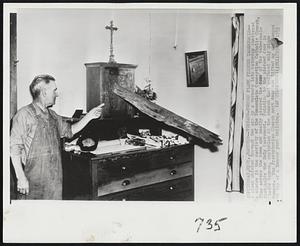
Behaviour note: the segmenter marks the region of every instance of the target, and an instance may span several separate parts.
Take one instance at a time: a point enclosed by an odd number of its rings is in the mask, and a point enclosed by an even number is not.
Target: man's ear
[[[41,93],[40,91],[41,96],[45,97],[47,93],[46,90],[45,86],[44,85],[41,89]]]

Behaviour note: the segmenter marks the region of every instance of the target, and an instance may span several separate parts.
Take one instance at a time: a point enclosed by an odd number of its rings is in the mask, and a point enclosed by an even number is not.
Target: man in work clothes
[[[10,142],[10,150],[12,163],[17,177],[17,189],[19,193],[19,199],[53,199],[58,200],[62,199],[62,168],[60,146],[60,138],[65,137],[70,138],[85,127],[90,120],[100,117],[103,105],[94,108],[90,111],[78,122],[71,125],[64,121],[62,117],[58,115],[48,107],[53,106],[58,95],[55,79],[49,75],[40,75],[35,77],[30,85],[30,91],[33,98],[33,103],[21,108],[16,114],[13,119]]]

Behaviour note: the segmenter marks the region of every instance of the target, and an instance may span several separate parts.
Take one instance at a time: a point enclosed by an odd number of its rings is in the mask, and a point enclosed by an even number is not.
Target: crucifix
[[[118,28],[113,26],[113,21],[110,21],[110,26],[106,26],[105,29],[109,29],[111,33],[110,48],[110,52],[109,63],[116,63],[115,59],[114,61],[113,48],[113,32],[118,30]]]

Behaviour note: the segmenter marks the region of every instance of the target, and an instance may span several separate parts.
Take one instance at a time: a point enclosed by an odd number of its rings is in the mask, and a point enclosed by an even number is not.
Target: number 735
[[[212,230],[213,228],[213,231],[217,231],[221,230],[221,228],[219,224],[219,222],[223,221],[227,219],[227,217],[222,218],[214,221],[211,219],[210,218],[206,220],[203,218],[199,217],[195,219],[195,223],[199,222],[197,229],[197,231],[198,233],[201,227],[205,222],[206,226],[206,230]]]

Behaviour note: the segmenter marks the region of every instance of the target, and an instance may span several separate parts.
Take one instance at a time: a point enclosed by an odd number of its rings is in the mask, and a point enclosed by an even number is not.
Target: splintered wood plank
[[[201,140],[209,144],[217,145],[221,145],[222,141],[217,134],[214,133],[188,120],[150,101],[124,88],[117,84],[115,84],[113,92],[120,97],[134,106],[145,114],[153,118],[158,121],[170,126],[174,127],[191,135],[196,138]]]

